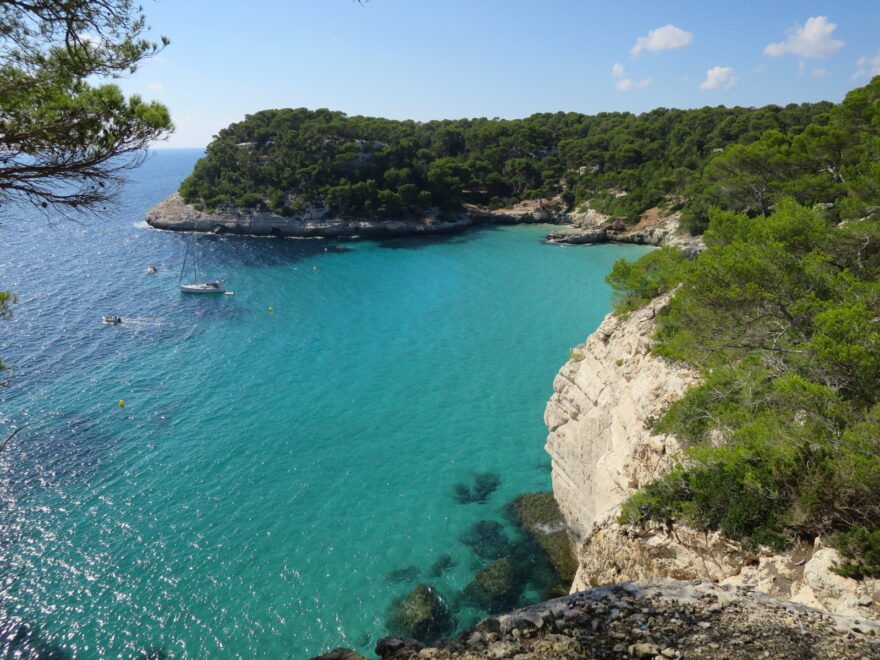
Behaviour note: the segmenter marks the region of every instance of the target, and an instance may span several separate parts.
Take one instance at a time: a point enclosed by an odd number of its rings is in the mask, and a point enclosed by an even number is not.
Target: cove
[[[492,226],[453,235],[347,242],[341,251],[330,241],[191,235],[153,231],[142,223],[144,211],[175,189],[200,153],[192,149],[156,153],[133,177],[119,208],[103,219],[49,224],[38,216],[21,217],[19,229],[2,237],[3,286],[20,297],[12,320],[2,322],[0,356],[22,374],[0,392],[4,423],[28,426],[0,456],[0,605],[6,652],[13,647],[59,649],[76,657],[132,657],[149,650],[179,658],[304,658],[341,644],[365,652],[385,633],[386,608],[420,581],[430,581],[449,603],[461,628],[486,613],[460,602],[459,593],[486,562],[459,539],[479,519],[507,523],[503,507],[518,493],[550,489],[542,416],[556,370],[610,309],[610,292],[603,279],[616,259],[639,257],[650,248],[618,245],[571,247],[543,243],[547,226]],[[192,242],[208,272],[223,275],[235,295],[209,299],[181,296],[175,284],[186,244]],[[483,471],[497,475],[501,485],[483,502],[459,503],[454,489]],[[429,578],[430,568],[443,554],[452,557],[451,567],[438,578]],[[124,323],[113,327],[100,324],[102,314],[120,314]]]

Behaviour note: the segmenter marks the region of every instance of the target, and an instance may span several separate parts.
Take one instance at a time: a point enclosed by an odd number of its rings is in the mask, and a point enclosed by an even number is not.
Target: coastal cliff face
[[[260,236],[319,237],[329,238],[387,236],[451,232],[479,224],[515,224],[549,222],[559,222],[558,218],[544,208],[527,205],[505,211],[484,212],[471,207],[447,220],[436,214],[417,219],[397,220],[373,220],[362,218],[334,217],[327,207],[316,206],[306,208],[297,215],[288,217],[266,212],[245,212],[232,208],[212,212],[200,211],[184,201],[178,193],[173,193],[146,213],[145,220],[153,227],[167,230],[224,233]]]
[[[377,237],[452,232],[482,224],[513,224],[546,223],[572,226],[548,233],[548,241],[569,244],[589,244],[611,242],[677,246],[690,255],[703,249],[702,239],[679,233],[679,220],[676,214],[619,231],[604,228],[610,218],[594,211],[580,214],[573,214],[550,210],[556,205],[545,205],[534,200],[524,201],[508,209],[488,210],[469,204],[464,205],[461,212],[452,216],[436,213],[417,219],[383,220],[337,217],[325,206],[308,207],[295,216],[282,216],[268,212],[248,212],[230,207],[209,212],[199,210],[184,201],[178,193],[174,193],[146,212],[145,221],[156,229],[263,236],[323,238]]]
[[[372,221],[363,219],[330,218],[326,208],[310,207],[297,216],[285,217],[266,212],[256,213],[245,213],[232,209],[214,212],[200,211],[183,201],[178,193],[174,193],[148,211],[145,217],[147,223],[156,228],[170,230],[239,234],[261,236],[324,237],[341,237],[406,234],[452,231],[472,225],[474,221],[467,217],[457,218],[450,222],[441,222],[438,218],[428,217],[418,221]]]
[[[673,436],[651,434],[646,426],[699,378],[695,372],[650,355],[655,316],[670,296],[663,296],[625,318],[609,315],[584,344],[572,349],[572,358],[559,372],[544,416],[549,432],[546,448],[552,459],[553,490],[578,552],[578,568],[571,592],[624,581],[659,577],[681,579],[708,579],[722,584],[748,586],[772,595],[835,613],[880,619],[880,580],[843,578],[830,570],[840,556],[818,539],[815,544],[796,547],[783,554],[747,550],[715,533],[706,533],[680,525],[669,527],[652,523],[640,528],[615,522],[621,504],[635,490],[658,475],[681,448]]]
[[[562,368],[554,380],[554,393],[546,408],[544,419],[549,431],[546,448],[552,459],[553,490],[574,540],[579,546],[589,537],[594,526],[615,514],[620,503],[639,486],[655,478],[678,449],[678,444],[672,436],[651,434],[647,427],[650,420],[656,417],[698,379],[697,374],[651,355],[654,316],[669,300],[665,295],[625,318],[610,314],[585,343],[572,349],[571,358]]]

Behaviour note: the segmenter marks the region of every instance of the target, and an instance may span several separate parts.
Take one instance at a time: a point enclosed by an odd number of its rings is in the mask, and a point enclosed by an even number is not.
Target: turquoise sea
[[[638,258],[646,249],[634,246],[566,247],[543,243],[546,226],[497,226],[449,236],[349,242],[339,251],[336,241],[197,236],[154,231],[141,221],[146,210],[176,188],[201,153],[194,149],[154,153],[133,175],[120,207],[81,222],[60,221],[31,212],[6,214],[0,234],[1,287],[18,293],[13,319],[0,322],[0,354],[16,376],[0,392],[0,434],[27,423],[0,457],[0,658],[135,658],[145,653],[173,658],[304,658],[343,644],[367,653],[384,633],[387,606],[421,580],[432,583],[453,607],[475,570],[486,564],[458,539],[473,522],[487,518],[508,525],[503,506],[518,493],[550,489],[542,414],[556,371],[609,309],[610,293],[602,278],[617,258]],[[186,243],[193,243],[207,272],[223,276],[236,296],[182,297],[176,287]],[[485,503],[459,504],[452,489],[478,472],[495,472],[502,483]],[[427,577],[430,565],[447,553],[455,566],[439,578]],[[486,613],[460,605],[455,614],[461,627]],[[388,572],[413,566],[411,579],[388,580]],[[104,313],[125,318],[118,327],[101,324]]]

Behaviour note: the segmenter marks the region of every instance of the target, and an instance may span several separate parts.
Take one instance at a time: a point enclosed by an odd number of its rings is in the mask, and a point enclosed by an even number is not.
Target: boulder
[[[511,545],[501,524],[492,520],[480,520],[472,525],[460,538],[461,542],[468,546],[478,556],[484,559],[498,559],[511,553]]]
[[[491,613],[496,613],[509,609],[514,606],[521,592],[522,586],[516,563],[512,557],[505,557],[495,561],[475,575],[474,580],[467,585],[463,591],[465,600]]]
[[[577,570],[577,562],[564,520],[552,492],[522,494],[511,502],[510,510],[516,523],[547,556],[559,578],[569,588]]]
[[[389,608],[387,624],[388,630],[395,635],[413,638],[425,642],[435,639],[449,633],[453,626],[453,619],[441,595],[430,585],[421,582],[407,596],[394,602]]]

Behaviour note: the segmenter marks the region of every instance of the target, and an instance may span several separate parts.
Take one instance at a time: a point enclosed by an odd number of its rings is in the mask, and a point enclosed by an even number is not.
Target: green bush
[[[832,545],[838,549],[846,561],[842,564],[835,566],[832,570],[845,577],[860,579],[864,577],[880,578],[880,529],[870,530],[864,527],[856,527],[844,533],[838,534],[831,538]]]
[[[645,255],[633,263],[624,259],[617,261],[605,279],[613,288],[615,309],[620,314],[639,308],[655,297],[671,290],[681,281],[682,265],[687,259],[680,249],[670,246],[664,246]]]

